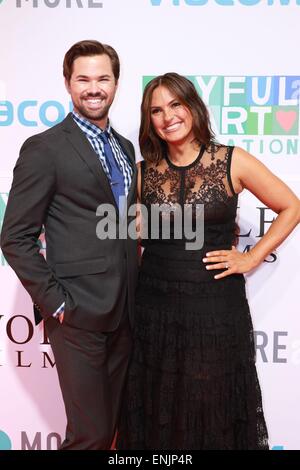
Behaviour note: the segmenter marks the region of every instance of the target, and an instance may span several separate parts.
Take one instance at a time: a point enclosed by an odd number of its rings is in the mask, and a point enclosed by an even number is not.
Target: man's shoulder
[[[69,114],[63,121],[57,124],[52,127],[41,132],[33,135],[26,139],[21,148],[27,147],[27,145],[45,145],[53,143],[57,144],[59,140],[59,136],[63,134],[62,133],[66,127],[69,120]]]

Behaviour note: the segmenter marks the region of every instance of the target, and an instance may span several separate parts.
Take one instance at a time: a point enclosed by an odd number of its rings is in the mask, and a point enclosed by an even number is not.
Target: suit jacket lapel
[[[75,122],[70,113],[66,118],[64,122],[64,131],[66,132],[67,138],[69,142],[80,157],[87,165],[97,179],[102,188],[105,192],[107,196],[109,203],[114,204],[115,207],[117,207],[111,188],[110,184],[106,175],[99,160],[97,155],[86,137]]]
[[[71,113],[69,114],[63,122],[64,130],[66,133],[67,138],[69,142],[80,157],[87,165],[97,179],[102,188],[105,192],[108,198],[108,202],[114,205],[118,212],[118,209],[110,184],[97,155],[88,140],[73,119]],[[135,192],[137,177],[137,170],[135,160],[135,156],[127,140],[119,134],[113,129],[112,130],[130,161],[133,170],[132,179],[127,198],[127,204],[129,205]]]

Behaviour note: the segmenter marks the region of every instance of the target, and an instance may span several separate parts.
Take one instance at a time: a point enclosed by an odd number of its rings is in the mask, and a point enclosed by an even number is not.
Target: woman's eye
[[[152,109],[151,113],[152,115],[157,114],[161,111],[158,109]]]
[[[180,104],[182,103],[177,102],[175,102],[171,105],[175,108],[182,105]]]

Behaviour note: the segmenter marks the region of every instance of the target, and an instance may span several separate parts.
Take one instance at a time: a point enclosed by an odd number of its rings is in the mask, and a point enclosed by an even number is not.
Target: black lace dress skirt
[[[262,407],[261,393],[256,371],[252,321],[245,293],[245,283],[243,275],[233,275],[221,280],[212,279],[217,272],[207,271],[202,261],[203,252],[189,252],[159,245],[146,248],[143,257],[137,293],[133,353],[124,395],[116,449],[268,449],[268,437]]]

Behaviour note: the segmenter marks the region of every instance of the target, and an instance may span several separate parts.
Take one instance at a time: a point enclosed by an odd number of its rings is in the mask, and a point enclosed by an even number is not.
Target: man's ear
[[[69,82],[65,77],[65,86],[69,94],[70,94],[70,86]]]

